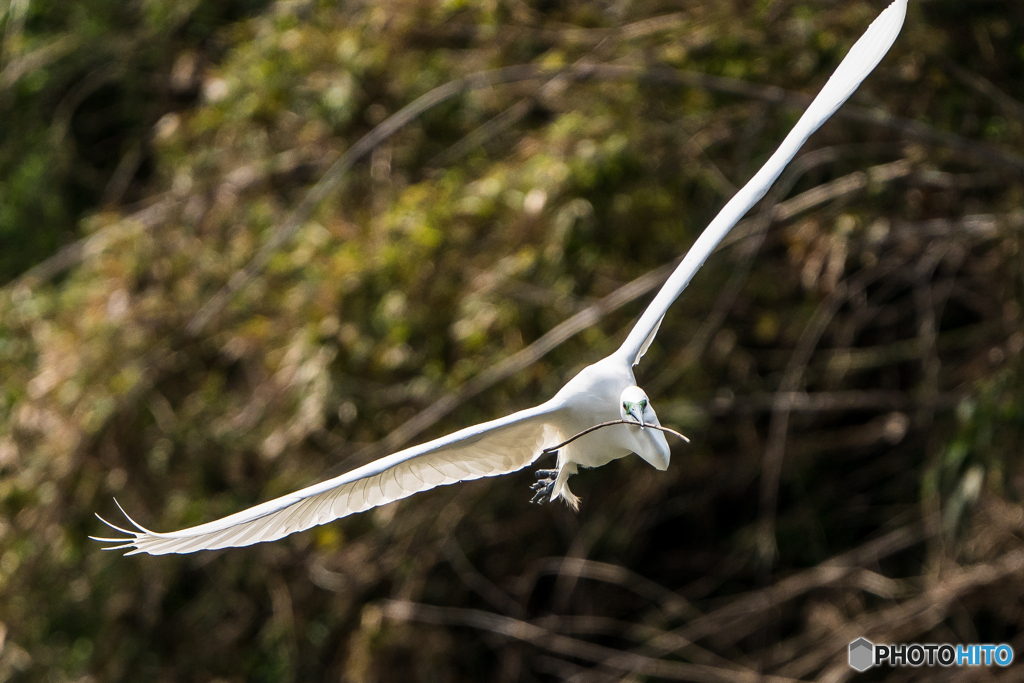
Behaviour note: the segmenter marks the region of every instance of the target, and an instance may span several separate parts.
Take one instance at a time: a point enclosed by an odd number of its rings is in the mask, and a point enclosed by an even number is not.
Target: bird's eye
[[[645,399],[640,401],[640,405],[642,410],[645,410],[649,402]]]

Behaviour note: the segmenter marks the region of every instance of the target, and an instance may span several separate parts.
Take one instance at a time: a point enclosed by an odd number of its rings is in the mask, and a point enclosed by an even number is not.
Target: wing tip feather
[[[147,551],[143,550],[141,544],[147,540],[158,536],[133,520],[115,498],[115,504],[128,521],[140,531],[134,531],[123,528],[107,520],[97,513],[93,513],[103,524],[118,532],[123,533],[127,537],[108,537],[88,536],[89,539],[103,543],[116,543],[120,545],[106,546],[100,549],[107,551],[112,550],[130,550],[124,554],[129,555]]]
[[[113,500],[121,512],[129,522],[141,532],[147,535],[158,535],[139,524],[132,519],[127,513],[117,500],[114,498]]]

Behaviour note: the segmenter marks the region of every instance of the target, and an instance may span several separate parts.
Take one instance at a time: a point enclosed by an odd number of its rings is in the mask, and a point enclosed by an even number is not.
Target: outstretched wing
[[[125,514],[137,530],[122,529],[100,518],[105,524],[129,536],[122,538],[93,538],[100,541],[119,543],[106,549],[129,549],[126,554],[147,553],[155,555],[240,546],[275,540],[296,532],[400,499],[421,491],[452,483],[514,472],[534,462],[545,447],[557,444],[562,437],[555,423],[559,404],[553,400],[540,406],[461,430],[427,443],[395,453],[340,476],[212,522],[174,532],[160,533],[145,529]]]
[[[736,193],[695,242],[680,264],[659,291],[616,353],[635,365],[650,344],[665,313],[726,234],[767,191],[809,136],[821,126],[852,94],[888,51],[902,27],[906,12],[907,0],[896,0],[881,13],[854,45],[826,84],[773,155],[740,191]]]
[[[631,366],[635,367],[646,353],[657,334],[663,320],[665,319],[663,315],[656,323],[654,327],[650,332],[632,361]]]

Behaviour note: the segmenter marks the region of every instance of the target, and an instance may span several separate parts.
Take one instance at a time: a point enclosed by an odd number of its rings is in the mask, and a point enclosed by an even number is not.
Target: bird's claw
[[[551,501],[551,495],[553,491],[556,477],[559,472],[555,469],[550,470],[536,470],[537,481],[529,487],[536,492],[530,502],[536,504],[540,504]]]
[[[530,487],[536,492],[529,502],[537,504],[541,504],[546,502],[550,502],[550,497],[553,490],[554,483],[553,481],[547,484],[536,483]]]

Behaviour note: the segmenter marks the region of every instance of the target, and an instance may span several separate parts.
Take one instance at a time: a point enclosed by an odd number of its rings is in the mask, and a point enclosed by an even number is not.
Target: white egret
[[[541,405],[471,427],[385,457],[340,476],[212,522],[166,534],[147,530],[130,519],[135,531],[107,524],[127,537],[95,539],[119,544],[109,548],[154,555],[241,546],[272,540],[446,484],[518,471],[534,463],[542,452],[600,423],[622,419],[634,424],[617,424],[590,432],[559,449],[555,469],[538,471],[537,498],[560,499],[575,508],[579,503],[566,484],[579,467],[593,468],[634,452],[660,471],[669,466],[670,449],[663,433],[647,426],[661,424],[646,394],[636,384],[632,368],[639,362],[657,333],[663,316],[722,238],[766,192],[805,141],[846,100],[886,54],[901,29],[908,0],[895,0],[868,28],[773,155],[706,228],[649,305],[622,345],[614,353],[581,371],[552,398]]]

